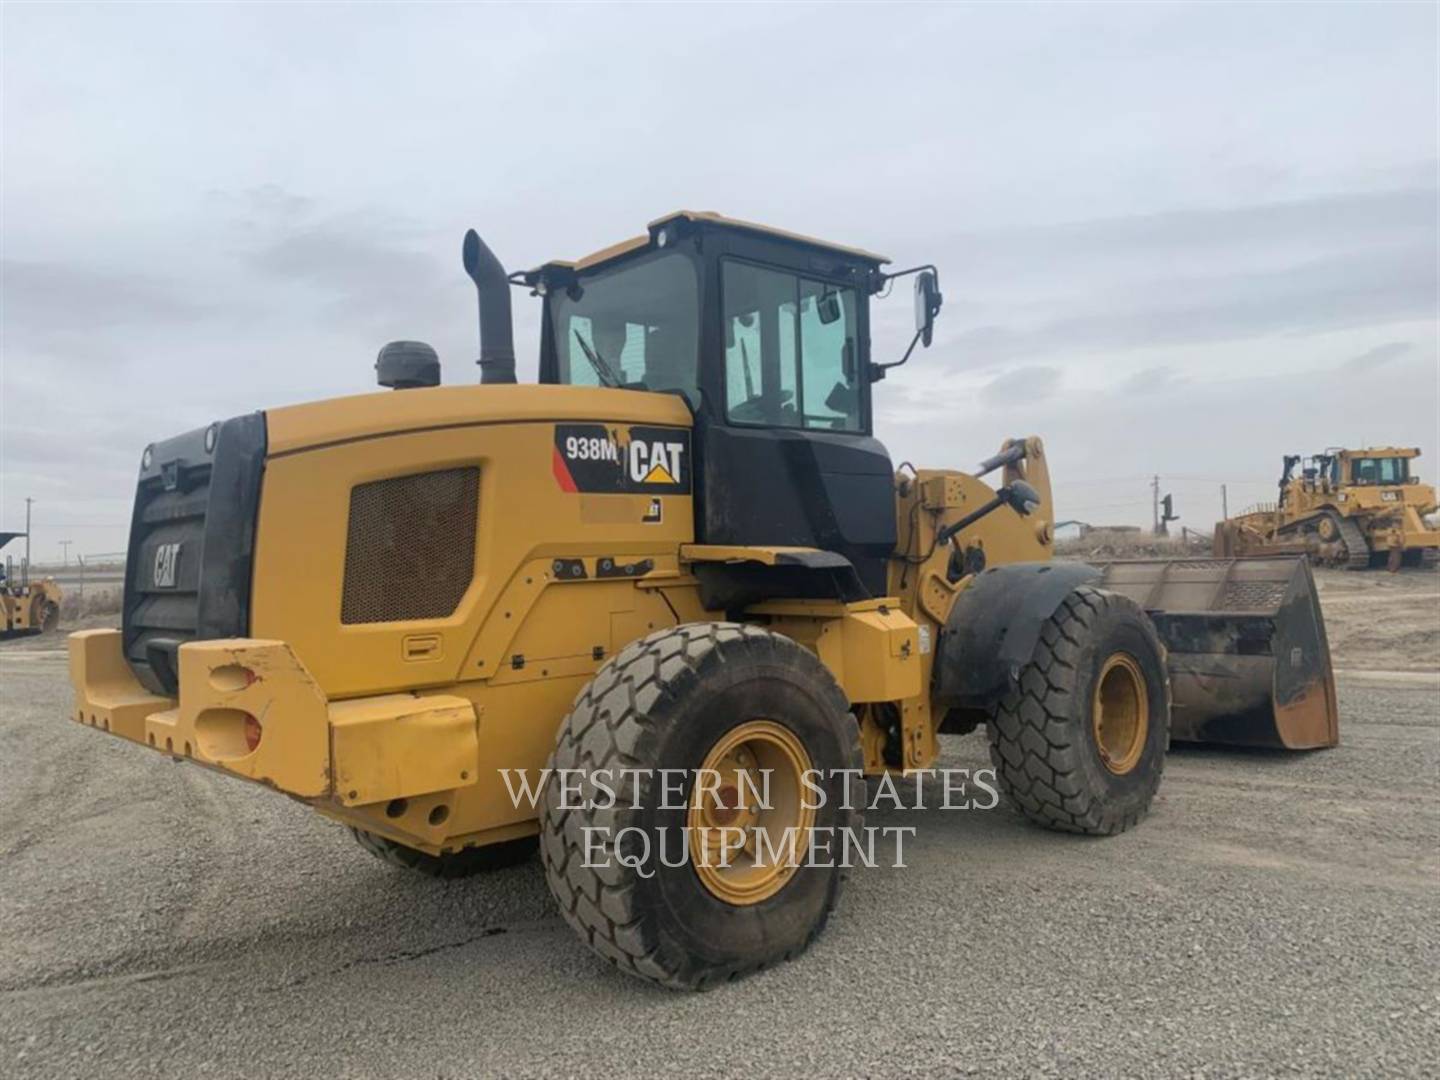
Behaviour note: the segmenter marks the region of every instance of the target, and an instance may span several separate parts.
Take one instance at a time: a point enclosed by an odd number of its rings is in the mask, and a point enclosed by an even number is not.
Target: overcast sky
[[[1424,477],[1440,475],[1437,368],[1437,28],[1432,4],[690,6],[5,5],[3,19],[3,395],[0,528],[23,528],[24,496],[36,497],[36,558],[122,548],[139,454],[146,442],[257,408],[371,389],[377,347],[397,337],[432,341],[450,384],[476,380],[473,289],[458,265],[462,230],[475,225],[511,269],[591,252],[677,207],[712,209],[940,266],[946,302],[934,345],[877,387],[878,429],[896,461],[966,468],[1010,436],[1036,432],[1048,440],[1059,519],[1148,524],[1150,473],[1174,493],[1183,524],[1209,529],[1226,481],[1232,509],[1271,496],[1282,454],[1366,441],[1421,445]],[[876,309],[875,356],[899,355],[911,317],[908,291]],[[537,310],[516,293],[521,379],[534,377]]]

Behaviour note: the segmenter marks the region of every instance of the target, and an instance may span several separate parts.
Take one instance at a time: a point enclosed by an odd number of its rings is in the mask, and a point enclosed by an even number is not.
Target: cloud
[[[980,368],[1077,352],[1110,353],[1195,344],[1217,344],[1264,337],[1311,335],[1346,327],[1365,327],[1433,317],[1440,283],[1436,256],[1438,191],[1431,189],[1313,199],[1298,203],[1241,206],[1222,211],[1167,214],[994,232],[968,238],[965,263],[970,280],[946,286],[973,301],[966,321],[939,335],[958,368]]]
[[[1299,199],[1244,200],[1222,207],[1183,209],[956,233],[940,235],[940,242],[964,247],[972,253],[967,263],[1011,273],[1037,273],[1049,276],[1055,268],[1125,266],[1134,258],[1158,259],[1158,265],[1168,268],[1217,258],[1232,266],[1238,253],[1251,262],[1290,258],[1296,253],[1321,253],[1434,239],[1440,220],[1433,181],[1434,162],[1425,170],[1433,180],[1429,185],[1385,190],[1340,191]]]
[[[1012,406],[1019,402],[1030,404],[1048,399],[1057,392],[1062,375],[1058,369],[1044,366],[1027,366],[1014,369],[991,380],[980,390],[980,397],[986,403],[998,406]]]
[[[1357,372],[1371,370],[1389,363],[1409,353],[1414,347],[1414,343],[1406,341],[1393,341],[1375,347],[1347,361],[1344,365],[1345,370]]]
[[[434,282],[441,274],[436,255],[404,248],[388,235],[388,223],[378,225],[361,214],[291,229],[262,243],[247,255],[248,264],[261,276],[318,286],[369,306],[386,302],[396,286],[412,282],[417,289]]]
[[[1149,481],[1156,473],[1174,494],[1185,524],[1203,531],[1220,516],[1221,484],[1227,485],[1230,510],[1272,497],[1283,453],[1316,451],[1328,445],[1378,443],[1421,446],[1427,453],[1420,475],[1430,479],[1436,470],[1436,402],[1440,397],[1440,357],[1433,342],[1393,361],[1393,377],[1367,382],[1364,400],[1357,405],[1352,374],[1335,365],[1317,364],[1306,370],[1279,374],[1260,368],[1245,376],[1215,380],[1166,380],[1139,398],[1108,387],[1069,386],[1036,402],[1019,389],[1007,406],[987,394],[929,415],[890,421],[886,405],[877,431],[896,461],[907,459],[922,467],[965,467],[997,448],[1004,438],[1037,433],[1045,439],[1059,516],[1134,524],[1150,521]],[[1322,357],[1341,343],[1322,335],[1315,354]]]
[[[242,411],[372,389],[374,355],[387,339],[426,339],[439,350],[447,384],[475,381],[475,297],[457,258],[461,233],[475,223],[511,269],[603,248],[677,206],[704,206],[940,267],[947,300],[934,345],[876,387],[877,423],[898,459],[964,467],[1026,431],[1046,436],[1065,502],[1138,499],[1148,521],[1147,470],[1272,477],[1278,453],[1353,437],[1434,442],[1437,236],[1434,11],[1415,5],[1262,8],[1053,6],[1040,18],[999,5],[843,6],[820,18],[751,5],[738,15],[748,45],[723,85],[694,77],[714,52],[714,20],[696,9],[574,8],[547,22],[522,6],[421,6],[398,18],[375,4],[339,9],[10,5],[3,34],[3,369],[0,478],[6,522],[37,494],[51,522],[101,520],[86,507],[103,500],[122,524],[100,550],[122,545],[136,457],[146,442]],[[860,65],[886,69],[888,91],[838,108],[793,88]],[[912,335],[908,287],[875,304],[869,329],[876,361],[897,360]],[[520,378],[534,377],[539,305],[514,293]],[[1383,364],[1384,386],[1358,402],[1343,373]],[[640,65],[608,62],[640,39],[666,41]],[[398,55],[427,58],[388,78]]]
[[[1144,369],[1131,376],[1123,383],[1121,393],[1132,395],[1148,395],[1172,390],[1186,380],[1170,366],[1159,366]]]
[[[31,261],[0,259],[0,282],[3,286],[5,332],[29,341],[96,333],[109,334],[128,327],[177,322],[192,323],[204,316],[211,306],[182,283],[136,270],[121,272],[72,263]]]
[[[259,230],[302,220],[316,210],[316,200],[289,190],[276,183],[268,182],[237,191],[218,189],[208,192],[209,200],[216,209],[236,225],[249,230]]]
[[[240,211],[232,221],[232,232],[240,236],[238,258],[257,284],[278,283],[288,289],[300,287],[327,298],[336,317],[373,318],[383,312],[429,307],[441,285],[459,279],[458,251],[451,264],[442,264],[440,239],[406,218],[377,208],[342,210],[325,209],[313,198],[294,195],[274,184],[245,193]]]

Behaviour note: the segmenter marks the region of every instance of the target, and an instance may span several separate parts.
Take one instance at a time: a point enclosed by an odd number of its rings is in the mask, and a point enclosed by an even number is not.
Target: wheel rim
[[[690,859],[703,886],[715,897],[737,907],[758,903],[774,895],[792,879],[807,847],[815,812],[807,803],[801,778],[811,767],[809,755],[791,730],[773,721],[758,719],[739,724],[719,739],[706,756],[696,777],[687,816]]]
[[[1132,771],[1142,756],[1148,733],[1148,692],[1139,663],[1128,653],[1115,653],[1106,661],[1097,680],[1092,700],[1092,724],[1095,742],[1102,762],[1111,773],[1122,775]]]

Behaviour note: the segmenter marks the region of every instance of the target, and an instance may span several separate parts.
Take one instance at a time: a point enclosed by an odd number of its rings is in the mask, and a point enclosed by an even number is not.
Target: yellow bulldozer
[[[1418,448],[1377,447],[1360,450],[1332,448],[1311,457],[1285,455],[1276,503],[1258,506],[1216,525],[1213,553],[1224,557],[1283,552],[1306,554],[1314,563],[1358,570],[1382,567],[1395,571],[1404,566],[1434,566],[1440,553],[1440,532],[1425,519],[1437,511],[1436,489],[1413,475],[1411,462],[1421,454]]]
[[[63,592],[53,578],[31,579],[28,551],[28,534],[21,532],[0,532],[0,550],[22,536],[27,539],[27,554],[17,567],[13,559],[7,557],[0,574],[0,638],[39,634],[53,630],[58,626]]]
[[[1331,663],[1308,565],[1300,558],[1087,564],[1054,561],[1049,465],[1039,438],[1012,438],[971,473],[894,464],[873,433],[874,387],[930,338],[943,299],[933,266],[890,272],[883,256],[700,212],[676,212],[599,254],[511,274],[472,230],[462,251],[480,306],[480,385],[440,387],[437,354],[423,342],[391,342],[375,361],[382,392],[250,413],[148,445],[140,456],[121,628],[71,635],[72,719],[162,753],[281,791],[349,827],[366,850],[394,865],[449,878],[540,856],[559,909],[587,945],[625,972],[676,988],[700,988],[799,954],[822,928],[836,902],[849,847],[874,841],[862,823],[870,793],[934,769],[942,733],[987,730],[995,776],[973,778],[978,805],[990,783],[1034,823],[1071,833],[1109,835],[1132,827],[1152,806],[1171,739],[1301,749],[1333,745],[1339,736]],[[899,360],[872,356],[870,301],[913,277],[916,329]],[[510,288],[526,289],[542,303],[538,385],[516,385]]]

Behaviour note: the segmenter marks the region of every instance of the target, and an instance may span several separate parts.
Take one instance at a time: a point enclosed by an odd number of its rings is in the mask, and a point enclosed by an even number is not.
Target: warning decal
[[[601,424],[560,424],[556,426],[552,470],[561,489],[568,492],[605,493],[689,494],[691,490],[691,445],[689,429],[635,426],[609,426]]]

